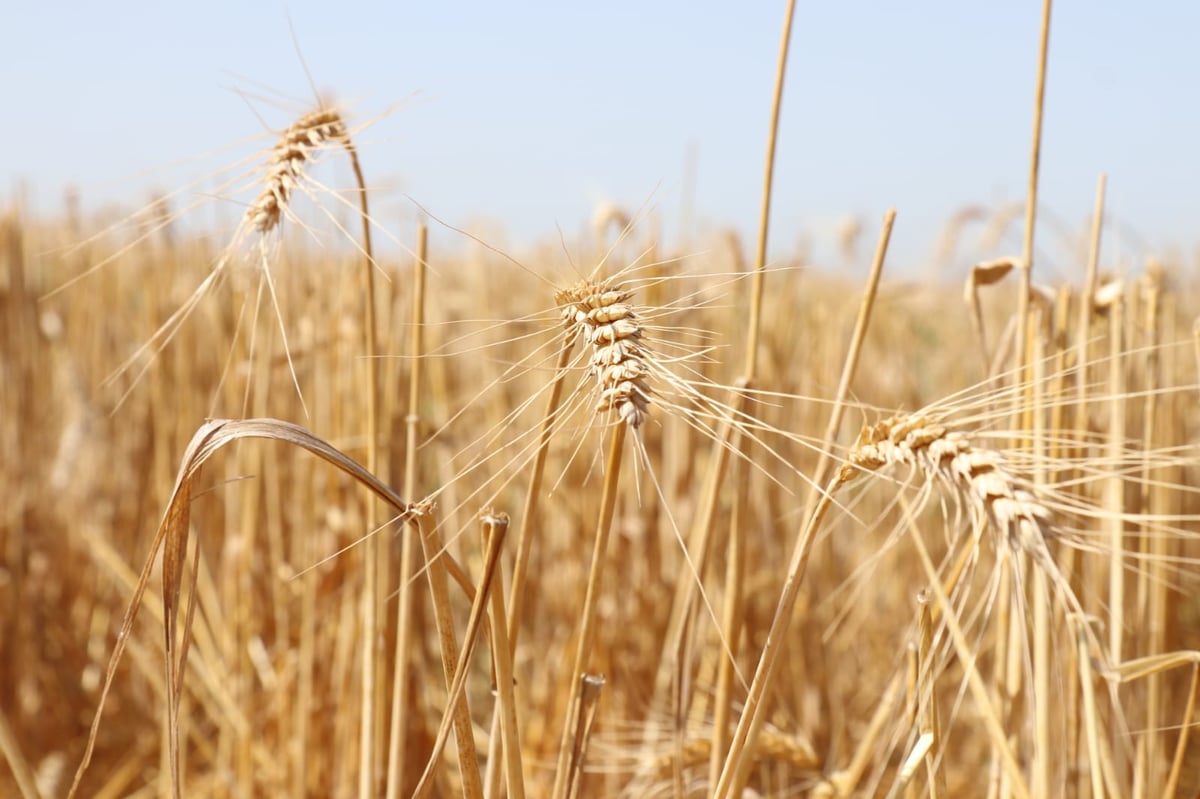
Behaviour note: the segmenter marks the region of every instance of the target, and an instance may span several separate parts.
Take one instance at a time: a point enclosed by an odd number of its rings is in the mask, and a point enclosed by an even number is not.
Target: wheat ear
[[[893,417],[863,429],[843,469],[874,472],[890,466],[909,466],[950,486],[1000,531],[1006,532],[1010,546],[1029,553],[1038,565],[1045,568],[1049,553],[1045,541],[1053,532],[1052,515],[1026,482],[1010,471],[1001,454],[994,450],[975,447],[963,432],[951,430],[919,414]]]
[[[921,414],[893,417],[863,429],[849,457],[849,464],[843,467],[847,481],[855,468],[872,472],[891,466],[902,465],[918,469],[930,478],[939,480],[952,488],[998,532],[1006,534],[1005,543],[1013,550],[1027,553],[1061,593],[1069,611],[1083,615],[1082,606],[1050,552],[1048,541],[1057,535],[1053,514],[1027,481],[1012,471],[1000,451],[975,446],[966,433],[950,429]]]
[[[349,138],[346,126],[337,109],[320,109],[301,117],[286,129],[272,151],[267,166],[263,189],[246,212],[246,220],[255,231],[265,234],[276,228],[287,211],[292,193],[300,185],[305,167],[323,146]]]
[[[896,416],[863,429],[842,471],[843,481],[851,480],[855,469],[874,472],[887,467],[903,465],[920,470],[928,477],[947,484],[990,524],[994,530],[1006,536],[1001,542],[1014,552],[1024,552],[1059,593],[1066,611],[1082,618],[1086,615],[1076,594],[1051,553],[1048,542],[1058,535],[1053,514],[1030,483],[1012,471],[999,451],[975,446],[966,433],[948,429],[925,415]],[[1106,654],[1089,632],[1099,658]]]
[[[562,308],[563,321],[569,332],[578,332],[592,348],[590,367],[599,387],[600,397],[596,406],[597,412],[615,411],[626,424],[637,430],[648,416],[651,393],[647,381],[649,373],[648,352],[643,342],[643,328],[630,301],[632,294],[620,286],[585,281],[576,287],[559,292],[555,298]]]
[[[951,430],[923,414],[894,417],[864,428],[844,464],[828,484],[796,544],[770,632],[714,794],[727,799],[735,785],[743,785],[756,737],[764,719],[765,699],[773,684],[781,641],[791,619],[814,536],[832,502],[832,495],[863,472],[876,472],[892,466],[906,466],[951,487],[996,530],[1006,535],[1008,548],[1029,553],[1035,563],[1059,590],[1070,610],[1082,616],[1082,608],[1051,554],[1046,540],[1055,533],[1052,514],[1027,483],[1010,470],[1000,452],[974,446],[967,434]]]

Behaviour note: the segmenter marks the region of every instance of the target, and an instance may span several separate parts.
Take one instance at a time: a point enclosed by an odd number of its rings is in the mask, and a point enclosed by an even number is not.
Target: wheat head
[[[300,118],[287,128],[273,149],[267,163],[263,189],[247,211],[245,220],[255,230],[264,234],[277,227],[288,206],[292,192],[300,183],[305,165],[313,159],[315,152],[328,143],[344,139],[348,136],[347,127],[336,109],[319,109]]]
[[[643,342],[643,328],[630,300],[633,294],[618,285],[585,281],[576,286],[558,293],[555,300],[562,308],[562,320],[569,332],[582,336],[591,347],[590,369],[599,384],[600,398],[596,406],[597,412],[615,411],[630,428],[638,429],[648,416],[651,392],[647,380],[649,373],[648,352]]]
[[[842,482],[852,479],[858,469],[872,473],[891,466],[907,466],[951,487],[999,531],[1006,534],[1008,546],[1030,554],[1039,567],[1044,568],[1061,588],[1064,583],[1045,542],[1054,532],[1052,513],[1032,489],[1031,485],[1010,470],[999,451],[974,446],[966,433],[949,429],[920,413],[890,418],[862,429],[842,471]]]

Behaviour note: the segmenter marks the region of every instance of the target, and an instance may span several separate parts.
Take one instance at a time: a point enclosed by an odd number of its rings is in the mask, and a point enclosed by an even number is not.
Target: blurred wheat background
[[[777,225],[772,257],[741,228],[692,221],[667,240],[659,207],[603,203],[568,231],[510,249],[479,226],[468,232],[372,180],[373,119],[321,104],[259,139],[255,156],[131,212],[83,208],[73,189],[48,208],[15,191],[0,215],[0,672],[0,796],[51,797],[69,793],[112,673],[80,796],[858,796],[1190,796],[1200,789],[1200,743],[1192,736],[1200,677],[1200,501],[1195,497],[1199,343],[1195,260],[1181,247],[1147,248],[1111,210],[1101,175],[1090,220],[1075,230],[1029,201],[964,204],[941,223],[920,265],[893,271],[887,252],[895,215],[841,214],[822,248]],[[404,217],[368,210],[367,200],[405,204]]]

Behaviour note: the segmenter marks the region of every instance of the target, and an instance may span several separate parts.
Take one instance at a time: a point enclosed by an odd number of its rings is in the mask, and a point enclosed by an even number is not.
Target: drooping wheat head
[[[1029,483],[1012,471],[1000,451],[976,446],[965,432],[950,429],[926,415],[918,414],[895,416],[863,428],[842,469],[843,483],[852,479],[857,470],[876,472],[892,466],[906,466],[950,487],[1003,538],[999,543],[1006,545],[1011,552],[1026,552],[1038,568],[1043,570],[1071,610],[1082,614],[1078,600],[1055,562],[1047,542],[1056,535],[1053,514]]]
[[[319,151],[331,143],[347,139],[348,131],[339,111],[335,109],[320,109],[302,116],[286,129],[272,151],[266,165],[263,189],[246,212],[246,221],[257,232],[265,234],[276,228],[287,211],[292,193],[299,185],[303,177],[305,167],[312,162]]]
[[[913,467],[953,488],[1000,530],[1008,533],[1010,545],[1033,552],[1040,548],[1051,529],[1051,514],[1025,482],[1009,471],[1000,452],[974,447],[964,432],[951,430],[919,414],[893,417],[863,428],[849,456],[850,464],[842,469],[876,472],[886,467],[903,465]]]

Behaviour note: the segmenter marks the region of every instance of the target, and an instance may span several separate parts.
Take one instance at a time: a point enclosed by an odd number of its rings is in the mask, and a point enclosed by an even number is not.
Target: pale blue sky
[[[115,1],[7,4],[0,27],[0,78],[9,111],[0,130],[0,190],[28,181],[41,209],[55,209],[66,183],[80,185],[86,202],[139,201],[153,188],[172,188],[186,172],[158,168],[261,132],[261,122],[230,86],[251,88],[241,75],[298,98],[297,112],[313,98],[287,28],[290,15],[317,86],[353,103],[353,113],[367,118],[416,93],[363,137],[364,167],[377,183],[399,187],[452,223],[491,218],[510,247],[583,226],[602,198],[635,208],[653,194],[668,240],[678,233],[687,152],[694,147],[698,168],[694,199],[697,224],[730,223],[749,231],[757,214],[765,136],[783,2],[520,2],[262,3],[221,0],[187,4]],[[958,207],[1023,199],[1041,0],[912,0],[908,2],[799,2],[797,11],[779,145],[772,250],[782,256],[806,232],[822,239],[848,213],[863,218],[866,251],[885,208],[898,207],[895,253],[910,265],[931,256],[940,227]],[[1060,0],[1054,10],[1043,161],[1043,204],[1074,231],[1087,224],[1097,172],[1109,172],[1110,207],[1127,232],[1112,239],[1130,257],[1175,246],[1194,252],[1200,208],[1200,103],[1200,3],[1177,0]],[[413,215],[394,194],[379,200],[383,220]],[[259,103],[269,125],[283,127],[291,114]],[[1047,256],[1046,269],[1065,275],[1074,265]],[[1046,227],[1041,239],[1052,256],[1053,234]]]

